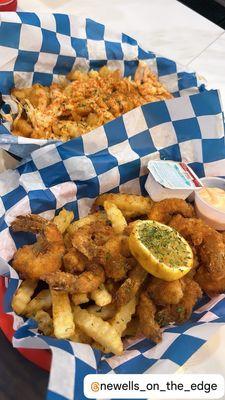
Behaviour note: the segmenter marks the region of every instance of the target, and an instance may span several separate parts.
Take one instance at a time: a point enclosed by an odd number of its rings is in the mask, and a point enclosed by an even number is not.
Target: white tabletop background
[[[146,47],[151,50],[173,59],[186,66],[191,67],[207,80],[209,88],[215,88],[220,89],[223,103],[225,107],[225,30],[214,24],[175,0],[92,0],[18,0],[19,9],[25,11],[54,12],[63,12],[86,16],[108,25],[112,29],[125,32],[135,38]],[[177,372],[198,373],[221,373],[225,377],[225,329],[222,328]],[[0,155],[0,170],[12,166],[10,157],[4,157]]]

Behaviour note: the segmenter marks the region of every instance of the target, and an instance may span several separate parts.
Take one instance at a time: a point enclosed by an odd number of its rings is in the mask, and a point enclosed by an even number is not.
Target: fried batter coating
[[[200,267],[197,271],[196,276],[195,274],[195,279],[199,284],[202,289],[211,296],[214,296],[225,291],[225,274],[220,276],[216,276],[211,273],[207,272],[205,266],[200,266]]]
[[[182,280],[177,280],[170,282],[164,281],[158,278],[154,277],[152,277],[147,287],[147,291],[150,297],[154,302],[154,303],[158,305],[177,304],[179,303],[183,296],[183,293],[184,285]]]
[[[115,280],[115,281],[119,281],[127,277],[127,273],[137,262],[131,257],[124,257],[121,253],[121,244],[123,237],[121,236],[114,236],[108,240],[105,245],[98,249],[97,259],[100,264],[103,265],[105,272],[107,278],[111,278]]]
[[[45,273],[49,273],[54,272],[60,269],[62,264],[62,258],[65,252],[65,249],[62,236],[55,224],[37,215],[19,216],[11,225],[12,229],[17,232],[20,231],[27,232],[27,231],[38,234],[37,242],[31,245],[25,245],[18,249],[13,258],[12,265],[15,270],[19,272],[20,276],[24,278],[37,279]]]
[[[225,231],[221,232],[222,238],[225,245]]]
[[[31,132],[23,125],[16,126],[13,122],[12,128],[13,134],[25,136],[27,131],[31,138],[55,139],[63,141],[77,137],[90,131],[106,123],[139,106],[148,102],[163,100],[172,98],[172,96],[158,80],[156,76],[150,71],[146,63],[140,62],[133,81],[130,77],[122,77],[119,70],[111,71],[105,66],[98,71],[81,72],[77,70],[69,73],[67,77],[71,82],[66,81],[59,83],[52,83],[49,88],[36,84],[29,88],[13,89],[11,93],[17,100],[22,107],[24,116],[31,127]]]
[[[71,236],[71,240],[74,247],[90,260],[92,260],[97,254],[98,247],[104,245],[108,239],[114,235],[113,228],[109,225],[107,225],[107,221],[104,223],[100,221],[96,221],[96,222],[86,225],[80,228]]]
[[[65,271],[73,273],[79,272],[83,272],[85,268],[85,265],[84,260],[81,259],[81,256],[78,255],[78,251],[74,248],[72,248],[64,255],[63,259],[63,263],[65,270]]]
[[[137,308],[137,314],[139,318],[140,325],[140,329],[144,336],[156,343],[159,343],[162,339],[162,335],[159,324],[155,321],[156,308],[154,304],[147,294],[148,293],[142,292],[140,296],[139,304]]]
[[[120,287],[115,296],[115,301],[116,305],[118,308],[126,304],[133,298],[134,298],[144,281],[147,275],[147,273],[140,265],[136,265],[129,273],[127,278]]]
[[[171,323],[175,323],[179,324],[183,323],[189,319],[192,313],[193,308],[199,298],[200,299],[202,296],[202,292],[200,287],[197,282],[188,278],[183,278],[184,286],[183,296],[179,303],[175,304],[167,305],[156,313],[156,319],[160,326],[165,326]]]
[[[169,224],[172,228],[176,229],[185,239],[191,242],[194,246],[198,246],[201,245],[202,241],[203,241],[204,233],[213,228],[208,227],[202,220],[195,218],[185,218],[181,215],[175,215],[171,220]]]
[[[87,266],[85,271],[79,275],[74,275],[70,273],[59,271],[57,271],[54,273],[42,275],[41,279],[47,282],[51,288],[55,290],[64,291],[72,294],[77,293],[87,293],[91,292],[99,287],[99,285],[105,281],[105,276],[103,268],[100,265],[92,263]]]
[[[158,202],[154,204],[153,205],[148,215],[148,218],[152,220],[166,224],[168,224],[174,214],[180,214],[186,217],[194,217],[195,213],[193,207],[184,200],[175,198],[170,198],[172,199],[166,199]]]
[[[49,88],[47,87],[43,87],[42,85],[38,84],[34,84],[32,87],[28,88],[23,88],[19,89],[15,88],[11,91],[12,96],[16,97],[23,104],[25,104],[27,98],[29,100],[33,107],[34,106],[43,111],[45,110],[49,102]]]
[[[22,136],[26,137],[30,137],[33,131],[32,125],[22,118],[18,118],[18,119],[14,121],[13,125],[14,129],[14,135]]]
[[[222,235],[199,219],[189,218],[184,218],[178,215],[172,219],[170,225],[188,240],[192,242],[195,246],[200,263],[200,268],[198,269],[194,278],[199,284],[203,290],[209,293],[218,293],[225,290],[225,246]]]

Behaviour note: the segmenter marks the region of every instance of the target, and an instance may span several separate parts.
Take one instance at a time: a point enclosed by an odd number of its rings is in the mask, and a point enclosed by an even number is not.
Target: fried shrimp
[[[169,282],[153,277],[152,277],[147,287],[147,291],[150,297],[154,302],[154,303],[158,305],[175,304],[179,303],[183,296],[183,292],[184,286],[183,281],[182,279]]]
[[[120,287],[115,296],[115,301],[116,305],[118,308],[126,304],[133,298],[134,298],[144,281],[147,275],[147,273],[141,266],[137,265],[129,272],[129,273],[128,277]]]
[[[139,304],[137,308],[137,313],[139,318],[140,328],[141,332],[145,335],[144,336],[152,340],[153,342],[158,343],[162,340],[162,334],[159,326],[155,319],[156,308],[154,304],[147,294],[148,293],[142,292],[140,296]]]
[[[113,231],[112,227],[105,222],[104,224],[99,221],[94,222],[96,223],[92,223],[79,228],[77,230],[71,237],[72,245],[82,253],[86,257],[91,261],[97,254],[98,247],[104,245],[109,238],[113,235]]]
[[[50,221],[46,220],[40,216],[32,214],[24,216],[20,216],[10,225],[15,232],[21,231],[26,232],[31,232],[39,235],[37,239],[37,242],[31,245],[25,245],[16,251],[12,263],[13,268],[20,273],[20,276],[24,278],[37,279],[45,273],[51,273],[60,269],[62,264],[62,258],[65,251],[65,247],[63,242],[63,238],[56,225]]]
[[[193,207],[184,200],[175,198],[171,199],[166,199],[158,202],[154,204],[153,205],[148,215],[148,218],[152,220],[166,224],[168,224],[171,219],[173,215],[180,214],[184,216],[189,218],[194,216],[195,215]]]
[[[98,249],[97,259],[100,264],[103,265],[105,272],[107,278],[111,278],[118,282],[127,276],[127,272],[135,265],[136,265],[136,261],[131,257],[124,257],[121,253],[121,244],[123,240],[123,236],[114,236],[107,241],[104,246]]]
[[[78,251],[74,248],[72,248],[64,255],[63,259],[63,263],[65,271],[73,273],[79,272],[83,272],[85,268],[85,264],[81,257],[81,255],[78,255]]]
[[[206,232],[212,229],[208,226],[201,220],[196,218],[185,218],[181,215],[175,215],[171,220],[169,224],[172,228],[176,229],[184,238],[191,242],[194,246],[198,246],[202,244],[203,239],[205,232]]]
[[[99,265],[93,263],[86,266],[86,270],[79,275],[75,275],[67,272],[57,271],[54,273],[42,275],[41,279],[45,281],[49,284],[50,288],[55,290],[64,291],[72,294],[77,293],[88,293],[93,291],[97,289],[101,283],[105,282],[105,276],[103,268]]]
[[[179,324],[183,323],[189,319],[192,313],[193,308],[199,298],[200,299],[202,296],[202,292],[200,287],[196,281],[187,278],[183,278],[184,287],[183,296],[181,300],[176,304],[171,304],[167,305],[156,313],[156,319],[160,326],[165,326],[171,323],[175,323]]]
[[[170,225],[195,246],[199,260],[200,266],[195,274],[194,279],[198,282],[202,289],[209,293],[218,293],[225,290],[225,245],[222,235],[199,219],[189,218],[183,218],[182,216],[178,215],[171,220]]]

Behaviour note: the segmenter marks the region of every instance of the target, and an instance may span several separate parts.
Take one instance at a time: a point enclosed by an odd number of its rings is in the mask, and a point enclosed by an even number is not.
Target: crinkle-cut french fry
[[[70,225],[68,229],[68,233],[71,235],[77,231],[80,228],[86,225],[89,225],[94,222],[99,221],[103,221],[103,222],[107,220],[107,216],[106,216],[105,212],[101,211],[97,211],[99,212],[96,212],[80,219],[76,221],[71,224]]]
[[[55,216],[53,220],[54,223],[57,227],[61,233],[64,233],[67,229],[73,220],[74,218],[74,213],[71,211],[67,211],[66,209],[62,209],[58,215],[59,216]]]
[[[40,310],[34,315],[33,319],[37,321],[38,325],[38,330],[42,332],[44,335],[49,336],[53,334],[53,321],[49,314],[45,311],[44,310]]]
[[[71,337],[75,331],[75,325],[73,319],[73,315],[70,302],[69,297],[67,293],[54,290],[51,290],[53,319],[54,332],[55,338],[64,339]]]
[[[117,355],[122,354],[123,350],[123,344],[120,337],[115,328],[101,318],[89,313],[86,309],[82,309],[78,306],[74,306],[74,319],[77,326],[89,336],[93,338],[97,342],[101,344],[108,351],[106,352],[111,352]]]
[[[88,306],[87,309],[88,312],[97,316],[103,319],[104,320],[112,319],[116,312],[116,308],[114,304],[113,305],[112,303],[102,307],[95,304],[93,305]]]
[[[23,281],[18,289],[14,295],[12,301],[12,307],[14,311],[18,314],[23,314],[27,306],[30,301],[33,294],[37,286],[37,281],[35,280],[28,279]]]
[[[95,201],[94,205],[99,206],[103,206],[105,201],[109,201],[114,203],[122,212],[129,212],[128,216],[131,217],[136,217],[142,215],[148,214],[150,211],[153,204],[153,201],[148,197],[141,196],[137,195],[117,193],[106,193],[108,194],[103,194],[98,197]]]
[[[72,341],[78,343],[88,344],[92,344],[93,340],[90,336],[86,335],[78,326],[76,326],[76,330],[74,334],[69,338]]]
[[[89,301],[89,299],[86,293],[80,293],[76,294],[73,294],[71,297],[71,299],[74,305],[78,305],[88,303]]]
[[[90,297],[91,299],[95,301],[95,304],[101,307],[105,306],[111,303],[112,301],[112,296],[105,287],[104,284],[101,284],[99,288],[91,292]]]
[[[121,211],[115,204],[109,201],[105,201],[103,205],[106,212],[108,218],[112,225],[113,229],[116,234],[122,234],[127,225],[127,224],[126,220]]]
[[[120,336],[121,336],[125,329],[126,329],[127,325],[131,320],[132,316],[135,312],[136,306],[137,303],[136,298],[133,298],[130,302],[121,307],[117,312],[111,321],[109,321],[111,325],[111,327],[112,325]]]
[[[110,352],[108,349],[97,342],[92,342],[92,347],[96,349],[96,350],[100,350],[101,352],[106,353],[106,354]]]
[[[44,289],[38,293],[37,296],[32,299],[28,304],[25,310],[24,309],[24,314],[28,317],[30,317],[40,310],[46,310],[50,308],[52,304],[51,296],[50,291],[49,289]]]

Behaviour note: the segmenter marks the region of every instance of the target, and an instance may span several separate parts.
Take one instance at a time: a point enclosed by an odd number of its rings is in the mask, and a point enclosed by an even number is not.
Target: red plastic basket
[[[51,354],[49,350],[28,349],[16,348],[25,358],[47,371],[50,371],[51,359]],[[13,326],[13,320],[12,316],[4,313],[3,308],[3,300],[6,289],[5,285],[5,281],[3,277],[0,277],[0,327],[3,332],[10,342],[12,342],[12,338],[14,333]]]
[[[17,7],[17,0],[0,0],[0,12],[3,11],[16,11]]]

